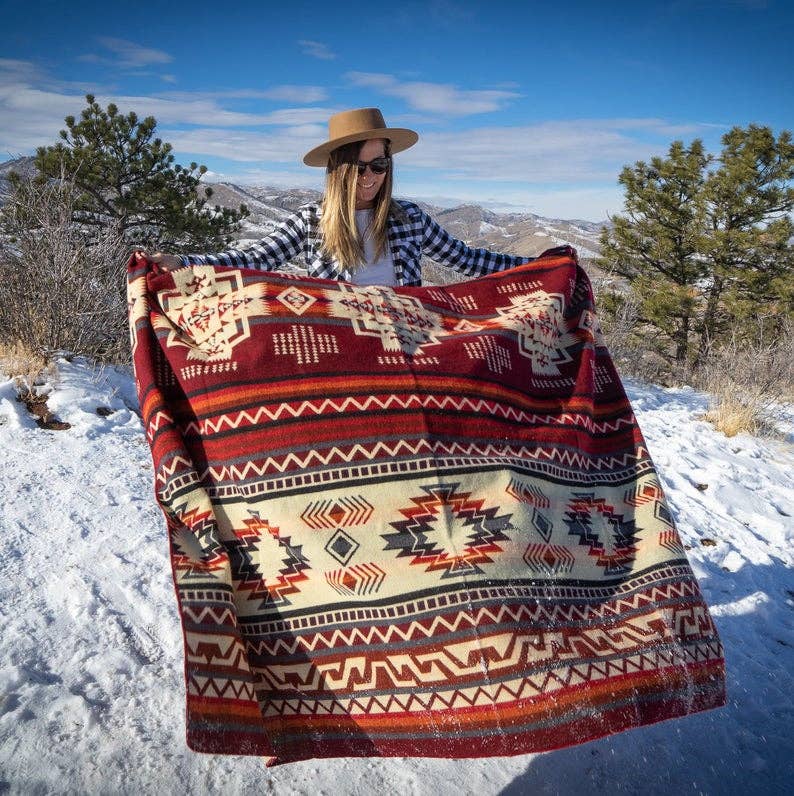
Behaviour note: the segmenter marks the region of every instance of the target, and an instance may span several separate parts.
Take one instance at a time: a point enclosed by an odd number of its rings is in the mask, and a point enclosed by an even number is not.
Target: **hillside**
[[[599,250],[598,239],[604,224],[574,220],[549,219],[530,213],[495,213],[477,205],[466,204],[451,208],[444,208],[422,202],[417,202],[446,230],[470,245],[534,257],[545,249],[564,243],[576,246],[583,261],[596,257]],[[261,237],[271,231],[276,224],[302,204],[320,199],[320,192],[303,189],[289,189],[270,187],[241,186],[228,183],[214,183],[211,202],[222,206],[235,208],[242,203],[247,205],[251,213],[244,225],[242,238],[246,241]]]
[[[570,244],[577,248],[581,260],[590,268],[589,261],[598,255],[599,247],[599,236],[604,224],[577,220],[550,219],[530,213],[495,213],[478,205],[466,204],[451,208],[444,208],[419,201],[419,204],[453,235],[473,246],[528,256],[536,256],[546,249],[564,243]],[[269,233],[279,223],[303,204],[320,199],[320,192],[308,189],[241,185],[222,182],[211,184],[213,194],[209,203],[231,208],[246,204],[251,214],[244,222],[237,245],[244,245]],[[0,164],[0,204],[3,192],[8,188],[7,173],[13,170],[26,175],[35,174],[32,158],[20,158]]]

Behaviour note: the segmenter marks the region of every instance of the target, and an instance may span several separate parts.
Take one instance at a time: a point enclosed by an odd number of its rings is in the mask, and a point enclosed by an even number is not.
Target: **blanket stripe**
[[[155,466],[155,492],[167,520],[173,576],[184,636],[188,746],[200,752],[265,755],[271,764],[328,756],[488,756],[543,751],[725,704],[722,647],[673,523],[657,474],[597,326],[589,282],[570,248],[513,269],[447,287],[379,287],[216,266],[190,266],[165,274],[137,255],[128,263],[130,331],[140,403]]]

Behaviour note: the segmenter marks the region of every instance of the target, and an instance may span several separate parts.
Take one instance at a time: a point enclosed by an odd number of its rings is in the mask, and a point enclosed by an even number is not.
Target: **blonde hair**
[[[358,176],[358,156],[365,141],[360,141],[341,146],[330,152],[326,176],[326,188],[322,204],[322,212],[320,223],[323,239],[322,251],[325,255],[334,259],[345,269],[355,270],[365,265],[364,242],[357,229],[355,221],[356,188]],[[388,222],[392,201],[392,167],[390,162],[384,181],[374,201],[373,218],[368,231],[374,241],[376,259],[386,251]],[[385,155],[390,156],[389,141],[385,140]]]

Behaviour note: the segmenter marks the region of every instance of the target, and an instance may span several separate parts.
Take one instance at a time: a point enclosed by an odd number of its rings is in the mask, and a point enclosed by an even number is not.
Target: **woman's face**
[[[356,209],[373,208],[375,199],[386,178],[386,173],[376,174],[368,167],[364,173],[358,176],[356,187]],[[358,156],[359,161],[368,162],[385,155],[385,139],[372,139],[364,142]]]

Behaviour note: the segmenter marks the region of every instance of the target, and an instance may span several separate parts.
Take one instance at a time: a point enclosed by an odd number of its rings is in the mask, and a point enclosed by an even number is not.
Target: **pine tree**
[[[707,275],[707,268],[700,254],[705,217],[703,189],[706,167],[710,159],[699,140],[687,148],[679,141],[672,144],[667,159],[653,158],[649,164],[641,162],[622,170],[619,180],[626,190],[625,215],[612,217],[613,227],[602,232],[600,266],[613,270],[628,281],[637,296],[640,321],[661,333],[654,346],[655,350],[680,368],[687,358],[696,321],[697,303],[693,287]]]
[[[705,152],[701,141],[696,140],[687,148],[680,140],[671,145],[667,158],[653,158],[649,164],[639,162],[622,170],[619,180],[625,189],[625,214],[613,217],[613,226],[602,231],[600,267],[614,271],[627,281],[638,305],[638,319],[652,349],[667,360],[672,369],[681,372],[700,363],[710,347],[719,344],[724,337],[765,311],[778,320],[793,313],[794,254],[791,243],[794,230],[789,214],[794,206],[794,191],[788,184],[794,176],[794,151],[789,133],[783,132],[776,140],[769,128],[752,126],[747,129],[734,128],[722,138],[723,150],[717,160]],[[621,300],[618,293],[606,301],[607,305]]]
[[[36,167],[44,177],[59,179],[66,174],[79,190],[75,211],[75,220],[88,227],[105,227],[112,222],[130,243],[168,248],[214,249],[228,244],[248,210],[242,204],[238,210],[206,206],[213,191],[207,186],[199,187],[200,178],[208,169],[192,162],[188,169],[175,163],[171,145],[154,136],[156,123],[152,116],[140,121],[134,111],[124,116],[113,103],[103,110],[90,93],[79,121],[72,116],[65,118],[66,129],[60,132],[62,141],[52,146],[39,148],[35,159]]]
[[[709,264],[709,281],[703,290],[705,302],[700,329],[698,360],[702,360],[709,346],[750,318],[765,316],[770,320],[770,332],[774,331],[775,321],[794,313],[794,227],[790,214],[794,208],[794,189],[789,185],[794,176],[794,149],[790,133],[784,131],[776,140],[770,128],[752,125],[746,129],[736,127],[724,136],[719,168],[709,174],[704,187],[707,209],[707,226],[702,253]]]

